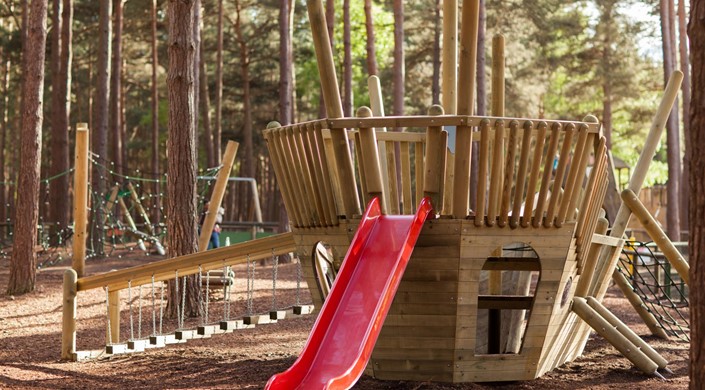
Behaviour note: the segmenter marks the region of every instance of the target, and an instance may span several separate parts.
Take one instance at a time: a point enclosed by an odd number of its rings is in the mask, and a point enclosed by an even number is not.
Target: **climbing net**
[[[100,182],[89,183],[90,199],[89,235],[86,259],[104,255],[121,257],[134,251],[142,251],[144,255],[149,256],[154,253],[163,254],[164,250],[162,243],[166,234],[165,225],[153,217],[161,215],[161,222],[165,220],[164,206],[166,199],[164,191],[166,180],[165,175],[144,173],[139,170],[126,174],[118,172],[113,163],[105,163],[96,155],[91,155],[90,160],[92,173]],[[38,233],[38,242],[41,248],[38,253],[37,268],[44,268],[57,264],[72,257],[72,249],[69,243],[73,236],[73,225],[63,226],[49,220],[48,211],[51,207],[50,188],[58,180],[67,176],[69,183],[73,183],[74,168],[53,176],[41,179],[40,186]],[[0,259],[9,258],[13,239],[12,204],[2,204],[6,217],[2,224],[0,234]],[[199,171],[197,186],[197,200],[199,216],[220,166]],[[15,182],[2,182],[3,186],[14,188]],[[99,237],[100,247],[95,246],[96,242],[89,237]],[[95,218],[102,214],[100,223]],[[102,213],[95,213],[100,209]]]
[[[648,311],[652,313],[660,325],[669,335],[689,342],[689,313],[688,290],[687,286],[665,257],[653,243],[647,243],[632,241],[627,241],[624,246],[618,265],[618,269],[630,282],[632,289],[642,300]]]

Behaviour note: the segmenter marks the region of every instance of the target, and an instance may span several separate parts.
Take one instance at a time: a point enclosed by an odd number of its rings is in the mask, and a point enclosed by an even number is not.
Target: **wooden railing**
[[[371,171],[380,171],[382,178],[381,195],[390,214],[411,214],[415,208],[415,202],[424,196],[432,196],[437,211],[450,212],[451,208],[443,205],[443,193],[448,191],[445,172],[451,168],[445,157],[447,133],[442,129],[449,127],[467,128],[472,131],[471,143],[475,143],[479,151],[478,184],[465,198],[452,199],[452,204],[475,204],[475,209],[454,217],[474,217],[475,226],[524,227],[559,227],[568,222],[577,222],[581,238],[593,233],[606,186],[606,152],[598,121],[592,116],[585,122],[538,120],[514,118],[436,115],[399,117],[364,117],[321,120],[284,127],[274,123],[265,133],[287,206],[295,226],[303,228],[338,224],[337,216],[346,214],[342,199],[353,193],[349,188],[359,188],[362,202],[367,202],[376,191],[369,190],[367,177]],[[343,183],[337,174],[329,133],[348,128],[349,139],[354,140],[356,183]],[[360,129],[379,129],[388,127],[409,130],[402,132],[374,132],[374,142],[366,144],[362,138]],[[455,181],[470,183],[468,178],[455,177]],[[400,161],[401,172],[396,172],[396,159]],[[363,156],[365,147],[376,149]],[[373,151],[380,161],[370,161]],[[586,173],[592,159],[593,163],[588,178]],[[439,107],[434,113],[442,113]]]

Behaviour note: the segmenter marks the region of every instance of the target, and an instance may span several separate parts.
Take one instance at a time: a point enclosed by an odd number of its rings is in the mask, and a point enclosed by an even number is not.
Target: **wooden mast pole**
[[[443,0],[443,37],[442,48],[443,52],[442,71],[442,105],[445,113],[451,115],[457,114],[457,75],[458,53],[457,43],[458,35],[458,4],[457,0]]]
[[[318,67],[327,116],[331,118],[340,118],[344,117],[329,37],[327,31],[324,8],[321,0],[307,0],[307,6],[317,60]],[[360,214],[360,205],[349,146],[347,134],[345,129],[331,129],[331,139],[340,181],[340,187],[345,189],[342,193],[342,198],[345,215],[349,218],[356,214]]]
[[[479,0],[465,0],[463,4],[460,40],[460,54],[458,86],[458,103],[457,114],[462,115],[472,115],[474,103],[479,15]],[[456,218],[464,218],[468,215],[470,171],[472,148],[472,127],[465,125],[457,128],[455,145],[456,149],[454,165],[454,173],[452,215]]]

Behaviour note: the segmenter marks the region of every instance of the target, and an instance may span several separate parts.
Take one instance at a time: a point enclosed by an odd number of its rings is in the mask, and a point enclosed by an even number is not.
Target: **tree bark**
[[[690,303],[691,329],[690,362],[689,370],[690,378],[689,389],[694,390],[698,389],[705,381],[705,328],[705,176],[701,173],[705,171],[705,0],[691,0],[689,29],[692,67],[692,97],[690,109],[690,119],[691,131],[690,138],[691,154],[689,184],[690,195],[689,222],[690,236],[689,240],[690,280]]]
[[[69,123],[70,92],[72,52],[71,51],[73,8],[72,0],[54,0],[53,7],[52,56],[52,130],[51,155],[52,161],[49,175],[56,178],[50,182],[50,221],[56,224],[51,230],[52,244],[57,245],[60,231],[68,227],[70,215],[70,203],[65,201],[66,195],[69,191],[69,175],[58,176],[62,173],[69,170],[69,139],[68,135]],[[5,205],[4,201],[0,204]]]
[[[160,173],[159,142],[159,106],[158,83],[158,71],[157,22],[157,0],[152,0],[151,17],[152,39],[151,38],[152,52],[152,78],[151,82],[152,94],[151,98],[152,110],[152,160],[151,162],[153,177],[158,180],[162,177]],[[161,198],[159,194],[161,190],[161,186],[159,182],[154,182],[153,192],[156,196],[154,198],[154,225],[159,226],[161,219]]]
[[[8,205],[8,190],[11,186],[6,185],[7,178],[5,166],[6,166],[7,156],[5,152],[8,138],[8,133],[9,95],[8,97],[10,75],[11,63],[9,59],[5,60],[5,56],[2,56],[2,70],[3,74],[2,83],[2,108],[0,120],[1,131],[2,133],[0,141],[2,144],[0,150],[0,180],[2,184],[0,188],[0,221],[6,222],[9,217],[7,203]],[[5,233],[5,228],[0,232]]]
[[[351,35],[350,4],[350,0],[343,0],[343,43],[344,49],[343,72],[344,93],[343,94],[343,104],[344,116],[351,117],[354,109],[352,85],[352,58]]]
[[[365,0],[364,4],[366,35],[366,51],[367,55],[366,62],[369,76],[376,75],[378,74],[378,66],[376,58],[375,37],[374,29],[373,8],[372,0]]]
[[[194,75],[193,79],[194,87],[194,93],[193,97],[194,101],[194,143],[197,152],[198,150],[198,138],[199,120],[198,109],[200,102],[199,103],[200,80],[200,66],[201,26],[202,21],[201,16],[201,0],[192,0],[194,4],[193,25],[194,56],[193,71]]]
[[[122,114],[122,103],[121,99],[122,79],[122,42],[123,20],[123,0],[113,0],[113,25],[112,48],[111,84],[110,91],[110,131],[112,138],[112,161],[114,165],[114,170],[120,174],[124,174],[123,159]],[[122,182],[120,175],[113,178],[118,182]]]
[[[679,0],[678,5],[678,32],[679,40],[680,68],[684,75],[682,86],[683,114],[683,134],[685,139],[684,146],[683,169],[682,178],[689,178],[689,162],[691,158],[690,151],[690,116],[691,96],[690,63],[688,51],[688,43],[686,17],[685,4],[685,0]],[[687,231],[689,224],[688,212],[689,204],[689,190],[687,180],[681,180],[680,194],[681,198],[680,202],[681,226]]]
[[[98,257],[104,256],[103,243],[103,235],[104,205],[103,196],[107,191],[106,179],[108,172],[102,167],[106,167],[108,154],[107,139],[109,124],[110,69],[111,49],[111,22],[112,0],[100,0],[98,57],[96,68],[97,73],[94,103],[94,122],[91,136],[92,142],[92,151],[99,166],[94,165],[92,172],[92,190],[96,195],[93,200],[93,215],[90,232],[91,242],[93,250]]]
[[[167,199],[167,229],[168,257],[176,257],[197,252],[196,197],[196,172],[195,119],[196,115],[194,77],[196,47],[194,42],[195,0],[169,0],[168,17],[168,26],[169,30],[167,87],[169,100],[169,111],[167,148],[168,152]],[[190,277],[187,284],[185,306],[184,310],[190,317],[198,313],[197,299],[200,289],[195,283],[194,278]],[[182,297],[175,295],[175,287],[171,281],[167,313],[172,317],[176,315]],[[183,284],[179,280],[179,291],[183,292]]]
[[[217,42],[216,64],[215,77],[215,85],[216,89],[215,94],[215,117],[213,141],[213,166],[220,164],[221,154],[222,124],[222,107],[223,85],[223,17],[224,13],[223,6],[223,0],[218,0]]]
[[[679,207],[680,199],[679,194],[681,170],[681,165],[679,135],[678,106],[678,100],[676,100],[667,123],[667,156],[668,168],[667,197],[667,233],[670,239],[674,241],[680,240],[680,218]],[[660,0],[661,26],[663,48],[665,83],[675,68],[674,61],[675,61],[673,49],[674,43],[672,39],[671,28],[672,0]]]
[[[21,138],[21,157],[18,185],[18,193],[22,194],[17,200],[18,212],[16,213],[14,235],[7,294],[21,294],[33,291],[36,278],[36,255],[34,246],[37,238],[40,162],[42,144],[41,131],[43,118],[44,66],[47,31],[47,1],[39,0],[32,0],[28,12],[27,26],[28,34],[23,46],[23,71],[25,75],[22,85],[23,104]]]

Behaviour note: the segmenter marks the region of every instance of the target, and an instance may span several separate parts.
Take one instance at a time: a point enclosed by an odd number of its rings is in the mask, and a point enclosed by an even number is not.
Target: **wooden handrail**
[[[198,273],[200,265],[202,271],[219,268],[225,265],[233,265],[245,262],[248,259],[255,260],[296,251],[296,246],[292,232],[280,234],[239,244],[164,260],[98,275],[94,275],[81,278],[77,281],[77,291],[83,291],[108,286],[111,291],[127,288],[129,282],[132,287],[151,283],[153,275],[155,282],[172,279],[177,270],[179,276],[183,276]]]

